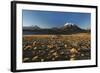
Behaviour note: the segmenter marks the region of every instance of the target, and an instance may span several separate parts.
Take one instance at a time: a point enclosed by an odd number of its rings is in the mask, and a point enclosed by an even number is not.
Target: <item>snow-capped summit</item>
[[[67,23],[65,24],[63,25],[65,26],[72,25],[76,25],[72,23]]]
[[[65,23],[63,27],[61,27],[62,30],[67,31],[80,31],[82,29],[75,24],[73,23]]]

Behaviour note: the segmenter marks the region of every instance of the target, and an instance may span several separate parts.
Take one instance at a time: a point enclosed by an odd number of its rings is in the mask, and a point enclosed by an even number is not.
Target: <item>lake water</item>
[[[39,32],[29,31],[23,31],[23,35],[28,35],[39,34],[48,34],[48,32],[46,31]]]

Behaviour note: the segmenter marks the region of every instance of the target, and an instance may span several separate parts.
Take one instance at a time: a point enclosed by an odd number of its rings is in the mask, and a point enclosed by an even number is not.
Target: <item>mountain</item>
[[[33,30],[37,30],[42,29],[38,26],[36,25],[32,27]]]
[[[29,32],[37,34],[69,34],[82,33],[88,33],[86,32],[90,33],[90,30],[83,29],[78,26],[78,25],[71,23],[65,23],[67,24],[63,24],[65,25],[59,28],[55,27],[51,28],[41,28],[36,25],[34,26],[27,27],[23,27],[23,31],[25,32]]]
[[[80,28],[80,27],[75,24],[71,23],[66,23],[62,28],[61,26],[60,31],[68,34],[73,33],[78,33],[86,31],[85,30]]]
[[[66,31],[78,31],[83,30],[75,24],[70,23],[66,23],[63,27],[59,28]]]
[[[34,26],[26,26],[28,27],[24,26],[23,29],[24,30],[40,30],[41,28],[36,25]]]

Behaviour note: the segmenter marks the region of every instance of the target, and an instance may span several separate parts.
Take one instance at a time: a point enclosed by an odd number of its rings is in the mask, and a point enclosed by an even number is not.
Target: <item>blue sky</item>
[[[69,12],[62,12],[48,11],[43,11],[29,10],[23,10],[22,12],[23,26],[35,26],[36,25],[42,28],[49,28],[56,27],[60,27],[64,26],[65,23],[73,23],[78,25],[79,27],[84,28],[90,28],[91,24],[91,14],[89,13],[83,13]]]

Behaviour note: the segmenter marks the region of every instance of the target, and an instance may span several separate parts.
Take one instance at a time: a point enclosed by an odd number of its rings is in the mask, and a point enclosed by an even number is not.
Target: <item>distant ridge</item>
[[[44,33],[42,34],[71,34],[80,33],[89,32],[90,34],[90,31],[85,29],[80,28],[78,25],[71,23],[67,23],[65,24],[64,25],[64,26],[57,28],[58,27],[48,28],[40,28],[39,26],[35,25],[36,26],[23,27],[23,31],[25,32],[25,31],[29,32],[27,31],[31,32],[29,31],[34,32],[39,32],[39,34],[40,34]],[[40,33],[40,32],[41,32],[41,33]]]
[[[25,26],[24,25],[23,30],[38,30],[42,29],[38,26],[36,25],[34,26]]]

